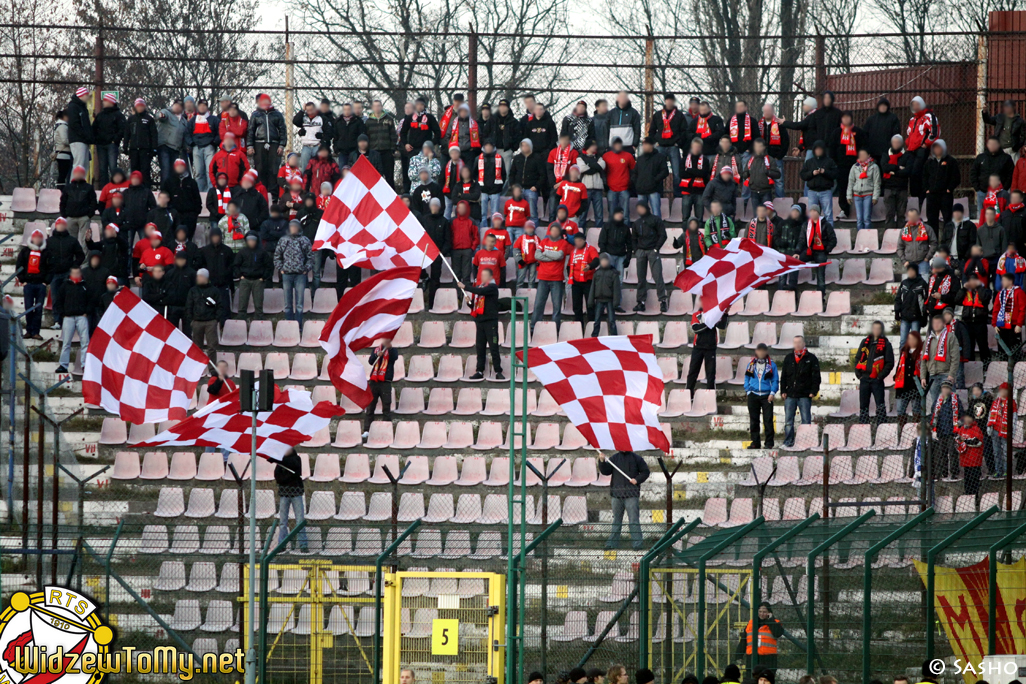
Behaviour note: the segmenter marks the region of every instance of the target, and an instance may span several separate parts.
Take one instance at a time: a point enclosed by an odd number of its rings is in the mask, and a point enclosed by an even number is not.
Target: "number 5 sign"
[[[434,619],[432,627],[431,651],[432,655],[458,655],[459,646],[458,641],[459,623],[459,619]]]

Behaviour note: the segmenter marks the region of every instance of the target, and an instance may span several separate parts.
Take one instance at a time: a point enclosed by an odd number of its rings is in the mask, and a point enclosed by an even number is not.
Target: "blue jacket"
[[[757,374],[755,360],[755,356],[749,362],[746,370],[744,386],[746,393],[761,396],[765,396],[778,393],[779,387],[779,375],[777,367],[774,361],[768,358],[766,360],[766,367],[762,374]]]

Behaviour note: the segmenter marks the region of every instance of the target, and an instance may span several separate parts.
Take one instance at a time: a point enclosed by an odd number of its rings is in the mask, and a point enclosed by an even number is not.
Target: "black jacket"
[[[976,191],[987,192],[990,176],[996,174],[1001,178],[1002,187],[1007,190],[1011,187],[1015,165],[1012,157],[1001,149],[994,153],[986,150],[975,158],[970,168],[969,175],[970,183]]]
[[[201,249],[201,255],[203,262],[203,267],[208,270],[211,284],[217,287],[228,287],[233,279],[233,270],[235,254],[229,247],[222,242],[218,245],[208,244]]]
[[[393,347],[387,350],[388,357],[385,368],[384,379],[385,382],[391,382],[394,378],[394,368],[399,356],[399,351]],[[377,347],[372,348],[368,363],[372,366],[378,360]]]
[[[657,145],[664,147],[681,146],[688,130],[688,126],[686,118],[681,110],[674,108],[673,115],[669,122],[670,137],[664,137],[664,125],[663,114],[665,107],[655,112],[652,117],[649,129],[649,135],[655,140]]]
[[[883,97],[878,101],[877,110],[867,118],[862,127],[865,136],[864,145],[874,159],[880,161],[891,147],[891,140],[894,135],[903,135],[902,123],[894,112],[890,110],[890,103],[888,99]],[[883,113],[879,112],[879,105],[885,105],[889,108]]]
[[[631,227],[622,221],[611,220],[600,230],[598,245],[598,249],[600,253],[604,252],[617,257],[626,257],[624,267],[628,265],[634,251],[633,237]]]
[[[501,151],[510,150],[517,150],[522,139],[519,134],[519,124],[511,109],[504,118],[496,111],[491,120],[494,122],[493,127],[493,139],[496,149]]]
[[[611,476],[610,487],[610,493],[613,498],[623,499],[638,498],[640,494],[640,486],[650,477],[650,470],[645,460],[633,452],[618,452],[607,459],[599,461],[598,467],[601,474]],[[636,480],[636,484],[631,484],[630,479]]]
[[[302,461],[294,450],[286,454],[275,468],[274,477],[279,489],[279,496],[301,496],[304,492],[304,486],[302,478]]]
[[[1008,207],[1000,213],[999,222],[1003,228],[1008,241],[1016,246],[1017,253],[1021,255],[1026,254],[1026,209],[1021,208],[1015,211]]]
[[[54,302],[56,308],[60,308],[65,317],[83,316],[91,313],[91,297],[84,280],[78,283],[74,283],[69,280],[64,283],[58,294],[57,298],[63,306],[59,307],[56,306],[58,302]]]
[[[364,122],[369,140],[370,149],[375,150],[382,154],[392,154],[396,147],[397,131],[395,118],[391,114],[383,113],[379,119],[371,116]]]
[[[134,150],[155,151],[157,147],[158,135],[155,117],[147,110],[142,113],[135,113],[128,117],[126,124],[123,142],[123,148],[126,153]]]
[[[96,242],[89,240],[86,245],[90,251],[99,251],[101,255],[101,265],[107,269],[112,274],[124,281],[128,276],[128,264],[131,250],[120,232],[118,235],[112,238],[103,237],[100,241]]]
[[[437,119],[430,113],[416,115],[417,127],[412,126],[414,117],[408,116],[404,117],[399,133],[399,145],[405,150],[405,144],[413,148],[408,154],[412,155],[420,153],[424,142],[429,141],[437,143],[441,135]],[[420,127],[420,121],[422,117],[426,117],[426,129]],[[353,147],[355,147],[356,136],[353,136]]]
[[[469,184],[465,184],[461,182],[457,182],[450,193],[450,197],[453,205],[457,204],[461,201],[466,201],[469,205],[471,218],[476,222],[480,223],[482,210],[481,203],[481,197],[482,191],[476,180],[471,180]]]
[[[733,218],[736,212],[736,200],[740,191],[740,186],[732,179],[725,182],[720,175],[716,175],[711,179],[702,193],[703,205],[706,212],[711,212],[711,205],[713,201],[719,201],[722,206],[723,214]]]
[[[871,344],[866,343],[871,338],[867,336],[860,344],[855,356],[856,361],[866,354],[866,366],[865,370],[855,370],[856,377],[860,379],[869,379],[871,371],[876,354],[876,346],[875,341]],[[876,380],[882,382],[890,373],[894,366],[895,361],[893,347],[888,339],[884,336],[884,365],[882,370],[878,373]]]
[[[548,152],[557,146],[558,142],[557,128],[550,114],[546,112],[540,119],[534,118],[529,119],[526,115],[520,119],[520,129],[522,134],[532,142],[535,155],[547,158]]]
[[[800,121],[785,121],[783,126],[789,129],[802,131],[804,141],[807,146],[816,141],[827,141],[831,133],[840,127],[842,111],[833,106],[828,107],[820,107]]]
[[[166,286],[162,276],[159,280],[153,277],[144,278],[140,290],[140,296],[143,301],[163,316],[164,310],[164,300],[166,292]]]
[[[66,109],[68,117],[68,139],[69,143],[77,143],[94,144],[94,137],[92,127],[90,123],[88,111],[86,104],[77,97],[73,96],[70,101]]]
[[[312,244],[315,238],[318,226],[324,211],[315,207],[317,206],[309,207],[305,206],[300,207],[297,213],[297,218],[300,222],[302,228],[301,233],[308,238]]]
[[[20,282],[28,284],[49,284],[51,279],[47,271],[45,260],[45,250],[40,253],[38,273],[28,274],[29,260],[33,249],[29,246],[23,246],[19,252],[16,262],[16,273]]]
[[[857,154],[851,156],[847,152],[847,146],[841,143],[841,129],[838,128],[831,132],[826,140],[828,155],[832,157],[837,165],[842,169],[850,169],[857,161]],[[855,151],[866,148],[866,135],[863,129],[857,126],[852,126],[852,132],[855,137]]]
[[[116,105],[112,107],[104,107],[94,118],[92,126],[95,144],[100,145],[107,145],[112,144],[120,146],[124,136],[127,119]]]
[[[144,185],[130,186],[121,191],[124,199],[122,223],[118,224],[123,233],[128,230],[143,231],[150,210],[157,206],[152,191]]]
[[[1021,116],[1016,115],[1010,119],[1002,112],[992,116],[987,110],[983,110],[982,115],[985,124],[994,126],[993,136],[997,137],[1001,142],[1003,148],[1007,147],[1017,152],[1026,142],[1026,122]]]
[[[803,163],[800,173],[801,179],[808,185],[810,190],[817,191],[824,191],[832,189],[834,182],[838,175],[838,168],[833,159],[826,155],[820,156],[813,155]],[[823,169],[824,173],[817,175],[812,174],[816,169]]]
[[[923,174],[923,186],[927,193],[937,195],[953,192],[960,185],[960,172],[957,160],[948,153],[938,160],[932,153],[925,163]]]
[[[596,301],[600,302],[613,303],[620,301],[621,287],[619,272],[610,265],[609,267],[599,267],[594,272],[588,297],[588,305],[593,307]]]
[[[889,189],[907,190],[915,159],[915,154],[903,150],[896,152],[889,146],[882,155],[880,160],[881,180],[882,188]],[[890,160],[892,154],[896,155],[893,165]]]
[[[692,331],[695,335],[694,348],[701,350],[709,350],[716,351],[718,344],[718,337],[717,330],[727,330],[728,315],[723,315],[714,327],[710,328],[701,320],[701,312],[697,313],[698,318],[693,317],[692,322]]]
[[[195,285],[196,271],[187,265],[181,268],[173,266],[167,270],[163,279],[165,286],[164,305],[170,307],[185,307],[189,293]]]
[[[803,210],[801,218],[795,220],[789,216],[781,222],[779,230],[775,233],[773,248],[782,253],[788,255],[792,255],[796,253],[800,239],[800,234],[804,231],[807,220]]]
[[[256,280],[260,279],[266,282],[270,282],[273,276],[273,262],[272,255],[260,246],[255,249],[250,248],[248,244],[235,254],[233,270],[235,279],[244,278],[248,280]]]
[[[95,311],[100,298],[103,293],[106,289],[106,279],[110,276],[110,271],[101,264],[94,268],[88,265],[82,268],[82,279],[85,284],[90,300],[89,305],[91,313]]]
[[[272,254],[278,241],[287,234],[289,221],[288,219],[283,217],[278,218],[268,217],[259,227],[259,235],[263,248]],[[250,229],[253,230],[252,224]]]
[[[976,226],[971,220],[965,219],[957,227],[957,253],[953,255],[959,260],[965,262],[969,257],[971,247],[977,242]],[[949,249],[955,236],[956,227],[952,221],[946,221],[940,232],[938,244],[946,249]]]
[[[821,217],[821,224],[822,240],[824,247],[823,254],[828,254],[836,247],[837,241],[835,230],[830,222]],[[799,232],[799,237],[796,252],[804,260],[808,250],[806,225],[803,224]]]
[[[210,321],[217,320],[221,311],[229,305],[224,299],[223,290],[212,283],[202,286],[196,285],[189,290],[185,305],[185,316],[188,321]]]
[[[47,240],[42,256],[47,272],[52,276],[69,272],[72,267],[81,265],[85,258],[84,252],[77,238],[66,231],[54,231]]]
[[[452,236],[450,222],[445,218],[443,213],[433,214],[429,212],[421,216],[420,221],[426,232],[443,256],[450,256],[452,248]]]
[[[164,208],[156,206],[147,213],[146,219],[146,223],[154,223],[157,227],[163,237],[164,244],[174,241],[174,235],[179,222],[179,216],[177,211],[169,206]]]
[[[366,134],[366,126],[362,118],[353,115],[348,121],[342,117],[336,119],[334,125],[334,150],[337,157],[348,159],[348,154],[357,148],[357,138],[362,134]]]
[[[722,118],[717,115],[711,113],[706,119],[710,133],[707,137],[703,138],[703,154],[710,156],[716,154],[717,147],[724,128],[724,123]],[[700,117],[695,117],[691,122],[687,137],[689,141],[695,137],[699,137],[698,126],[698,121]]]
[[[60,205],[60,212],[62,216],[69,218],[90,217],[96,214],[99,206],[96,193],[91,183],[84,180],[73,180],[65,184],[61,192]]]
[[[650,213],[634,221],[631,229],[633,246],[635,250],[659,250],[666,241],[666,231],[662,219]]]
[[[902,280],[895,295],[894,308],[895,319],[899,321],[918,322],[922,324],[926,324],[926,310],[925,306],[927,282],[918,274],[915,278],[907,278]]]
[[[264,220],[268,219],[269,213],[267,201],[255,186],[245,190],[241,185],[232,190],[232,201],[236,203],[240,208],[240,213],[244,215],[248,218],[250,227],[261,226]]]
[[[657,151],[650,154],[642,153],[637,156],[635,168],[632,173],[634,177],[636,191],[640,195],[646,195],[662,191],[664,179],[671,173],[669,158]]]
[[[546,162],[536,146],[534,152],[528,156],[518,153],[513,158],[509,175],[509,183],[514,184],[520,184],[526,191],[533,187],[539,190],[544,189],[546,182]]]
[[[436,181],[431,181],[425,185],[420,184],[411,189],[410,195],[411,205],[411,210],[419,214],[423,217],[430,213],[430,200],[436,198],[444,204],[444,194],[440,185]]]
[[[190,176],[181,176],[177,174],[172,174],[161,185],[161,190],[169,193],[171,197],[170,206],[177,211],[179,215],[186,214],[198,215],[202,210],[202,203],[196,180]]]
[[[819,393],[821,381],[820,368],[818,358],[807,349],[800,362],[796,360],[795,353],[787,353],[781,365],[779,388],[780,393],[791,398],[807,398]]]
[[[964,286],[960,288],[956,296],[955,303],[962,306],[960,319],[967,325],[979,324],[986,325],[991,323],[990,305],[993,292],[987,287],[982,285],[975,289],[979,300],[980,306],[965,304],[970,294],[970,290]],[[968,353],[964,349],[962,353]]]
[[[283,114],[271,106],[267,110],[257,109],[250,115],[247,133],[247,147],[254,148],[267,144],[273,149],[279,146],[284,146],[288,138],[288,130]]]
[[[488,322],[497,321],[499,316],[499,290],[497,282],[493,281],[487,285],[477,286],[467,286],[465,291],[484,299],[483,312],[474,318],[475,322]]]
[[[483,162],[481,170],[483,174],[483,182],[480,182],[482,193],[489,195],[501,194],[508,171],[503,160],[496,151],[490,159],[483,152],[479,159]],[[478,175],[478,170],[475,166],[472,170],[472,177],[477,179]],[[498,158],[498,174],[496,174],[496,158]]]
[[[176,257],[180,252],[184,251],[186,260],[186,266],[197,272],[203,266],[203,259],[201,255],[200,249],[193,241],[187,241],[180,244],[173,238],[165,244]]]

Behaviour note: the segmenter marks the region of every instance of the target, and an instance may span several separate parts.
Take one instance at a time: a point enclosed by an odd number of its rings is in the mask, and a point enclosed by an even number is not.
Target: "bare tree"
[[[888,40],[892,48],[891,59],[902,60],[909,64],[922,64],[940,57],[942,61],[952,60],[952,54],[943,54],[941,49],[944,44],[950,44],[951,40],[941,41],[938,45],[938,38],[928,34],[945,29],[949,13],[944,0],[872,0],[873,9],[887,25],[887,31],[902,35],[898,38]]]
[[[852,34],[859,16],[860,0],[815,0],[809,5],[810,22],[820,34],[832,36],[829,40],[824,40],[826,65],[831,71],[843,73],[852,69]]]

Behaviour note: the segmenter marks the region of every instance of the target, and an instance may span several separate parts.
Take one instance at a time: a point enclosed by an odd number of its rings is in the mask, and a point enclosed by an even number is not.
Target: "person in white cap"
[[[98,163],[98,177],[101,188],[110,182],[111,178],[118,166],[119,147],[123,139],[127,119],[118,106],[117,95],[113,92],[105,92],[102,99],[102,108],[95,116],[92,126]]]
[[[98,212],[98,202],[94,188],[86,179],[86,168],[77,165],[72,170],[71,179],[62,190],[60,202],[60,214],[67,219],[67,227],[69,232],[78,239],[80,245],[85,246],[85,240],[90,237],[89,221]]]
[[[87,107],[88,87],[83,86],[76,89],[67,107],[68,119],[68,137],[73,157],[73,165],[86,167],[90,160],[89,146],[95,141]]]

